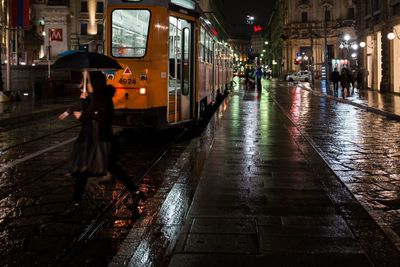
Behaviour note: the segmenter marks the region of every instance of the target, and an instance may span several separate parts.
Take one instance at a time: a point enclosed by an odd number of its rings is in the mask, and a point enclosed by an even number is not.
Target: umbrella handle
[[[87,84],[88,72],[89,71],[85,70],[83,72],[83,92],[86,93],[87,93]]]

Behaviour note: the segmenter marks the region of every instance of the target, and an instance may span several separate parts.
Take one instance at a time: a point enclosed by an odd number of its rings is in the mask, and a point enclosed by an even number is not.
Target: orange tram
[[[107,7],[105,45],[105,53],[119,62],[124,69],[107,73],[108,82],[117,88],[114,100],[116,124],[126,127],[137,128],[141,127],[164,128],[200,120],[205,113],[230,86],[233,75],[232,65],[233,51],[225,41],[218,39],[216,31],[197,5],[194,0],[107,0]]]

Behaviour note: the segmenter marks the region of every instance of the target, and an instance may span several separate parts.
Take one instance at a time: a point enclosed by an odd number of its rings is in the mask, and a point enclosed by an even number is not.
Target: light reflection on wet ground
[[[338,102],[325,98],[313,95],[311,92],[292,85],[287,91],[287,84],[270,88],[272,95],[283,107],[302,132],[307,134],[320,150],[331,167],[352,192],[356,198],[375,214],[383,224],[400,235],[400,147],[400,140],[398,136],[400,129],[400,123],[351,105]],[[394,103],[382,101],[381,97],[387,97],[393,100],[393,96],[385,95],[377,98],[368,98],[374,105],[381,106],[389,105],[393,108],[393,112],[399,112],[398,108]],[[360,98],[369,91],[360,93]],[[356,102],[357,96],[353,96]]]

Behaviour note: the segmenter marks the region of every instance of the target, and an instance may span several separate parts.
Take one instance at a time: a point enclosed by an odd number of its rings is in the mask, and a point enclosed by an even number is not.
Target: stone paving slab
[[[259,246],[258,241],[256,235],[242,234],[204,234],[206,233],[198,234],[192,233],[188,235],[186,243],[184,247],[184,253],[197,253],[234,254],[258,254],[259,250]]]

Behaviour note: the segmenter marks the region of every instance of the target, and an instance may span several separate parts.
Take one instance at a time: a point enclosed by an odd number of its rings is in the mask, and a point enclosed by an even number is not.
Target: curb
[[[395,114],[376,108],[368,106],[363,104],[357,103],[348,99],[344,99],[325,94],[315,91],[315,90],[304,87],[302,84],[298,84],[299,87],[312,93],[312,94],[334,100],[338,102],[349,104],[366,110],[370,112],[384,116],[388,118],[389,119],[400,121],[400,115]]]

